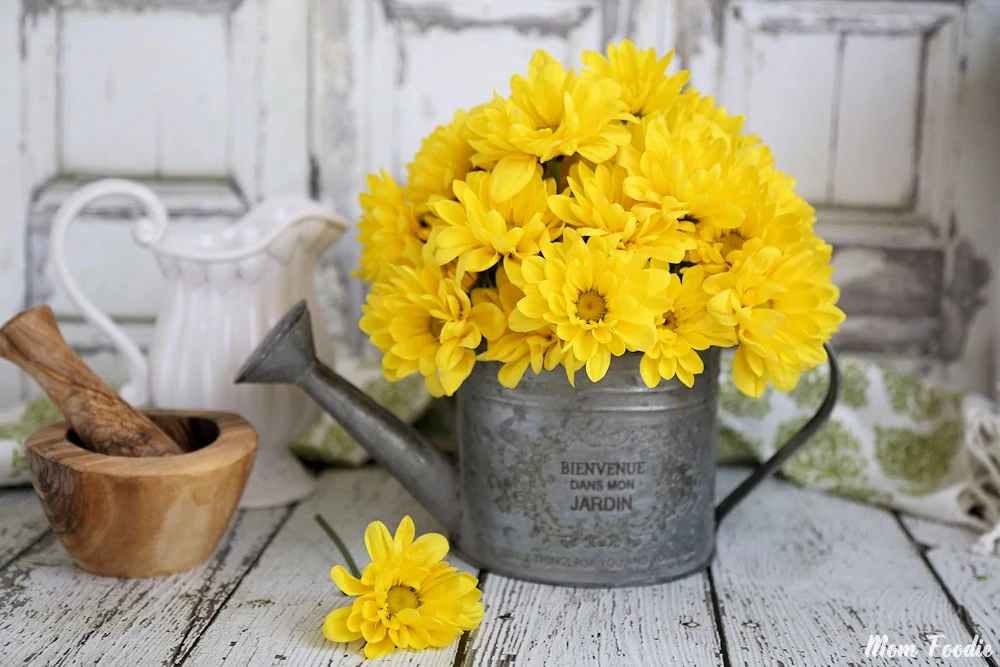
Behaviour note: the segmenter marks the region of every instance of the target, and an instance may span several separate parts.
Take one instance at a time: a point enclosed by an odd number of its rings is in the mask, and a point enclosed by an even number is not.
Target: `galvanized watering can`
[[[465,559],[488,570],[518,578],[561,585],[614,586],[650,584],[681,577],[707,567],[713,555],[715,526],[761,481],[771,475],[826,422],[839,394],[840,374],[833,349],[827,346],[831,378],[826,398],[814,417],[779,450],[714,508],[715,438],[719,351],[705,353],[705,371],[690,390],[676,379],[649,390],[639,377],[639,353],[615,358],[606,377],[595,385],[582,377],[572,389],[561,372],[527,373],[515,390],[502,387],[496,378],[497,364],[479,362],[457,393],[459,448],[457,466],[408,424],[401,421],[315,358],[309,312],[303,301],[285,315],[241,368],[236,382],[295,383],[321,405],[443,524],[454,546]]]

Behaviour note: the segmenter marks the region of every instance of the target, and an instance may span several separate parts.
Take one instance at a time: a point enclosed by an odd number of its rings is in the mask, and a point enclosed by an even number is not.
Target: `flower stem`
[[[336,546],[341,553],[351,574],[356,578],[360,578],[361,574],[355,562],[351,556],[342,540],[322,515],[316,514],[314,518],[321,528]]]

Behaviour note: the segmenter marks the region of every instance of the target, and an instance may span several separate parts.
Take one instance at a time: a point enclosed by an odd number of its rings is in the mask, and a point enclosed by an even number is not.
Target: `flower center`
[[[429,317],[429,328],[430,332],[434,339],[439,341],[441,333],[443,328],[444,322],[434,317]]]
[[[586,292],[581,293],[576,303],[577,313],[580,318],[590,322],[599,321],[603,318],[607,311],[606,302],[603,296],[595,291],[591,290]]]
[[[416,609],[419,605],[419,600],[416,594],[416,590],[412,587],[396,586],[387,591],[387,601],[388,611],[390,615],[394,615],[405,609]]]

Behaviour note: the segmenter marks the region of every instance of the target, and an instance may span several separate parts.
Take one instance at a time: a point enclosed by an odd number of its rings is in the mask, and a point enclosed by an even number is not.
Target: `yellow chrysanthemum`
[[[793,246],[812,234],[814,217],[812,208],[793,192],[794,182],[772,168],[742,169],[740,187],[736,190],[732,202],[744,212],[744,218],[740,226],[730,229],[723,229],[710,225],[698,225],[691,235],[698,247],[689,254],[688,261],[703,264],[709,273],[716,273],[739,261],[743,255],[743,249],[750,240],[760,241],[758,245],[787,249]]]
[[[467,126],[467,113],[460,109],[449,124],[438,127],[422,141],[421,147],[407,168],[408,182],[406,191],[409,198],[414,204],[417,217],[433,212],[434,201],[438,198],[449,199],[453,197],[453,182],[464,179],[472,168],[471,157],[475,151],[468,142],[470,135]]]
[[[574,384],[575,373],[584,364],[565,352],[564,345],[550,325],[546,325],[534,331],[520,332],[508,329],[496,339],[489,341],[487,350],[479,355],[479,360],[502,362],[497,378],[504,387],[513,388],[517,386],[529,366],[537,376],[542,370],[550,371],[560,364],[564,365],[570,385]],[[523,291],[511,283],[502,267],[496,274],[497,287],[478,289],[473,293],[473,303],[483,298],[495,304],[508,316],[516,309],[517,304],[524,296]]]
[[[733,201],[740,190],[740,166],[735,160],[734,144],[731,137],[719,126],[704,116],[696,116],[680,127],[670,128],[662,115],[645,122],[645,151],[640,153],[632,145],[622,150],[621,161],[630,174],[623,185],[627,195],[643,203],[635,207],[637,215],[667,217],[723,230],[737,228],[743,221],[745,214]]]
[[[420,265],[423,244],[429,232],[418,220],[413,206],[405,199],[403,191],[386,171],[382,169],[381,176],[372,174],[367,177],[368,192],[360,194],[359,199],[363,214],[358,226],[361,246],[360,268],[353,274],[367,281],[378,281],[381,277],[388,266],[408,266],[415,267]]]
[[[471,304],[469,296],[457,280],[444,275],[440,267],[431,264],[418,269],[407,267],[393,267],[388,273],[387,278],[374,286],[364,306],[360,327],[383,352],[383,370],[387,379],[398,380],[418,371],[424,376],[427,389],[433,396],[452,395],[470,373],[474,365],[477,348],[484,339],[496,338],[504,331],[504,315],[495,305],[488,303]]]
[[[535,172],[536,165],[558,157],[578,154],[595,163],[612,158],[618,147],[629,142],[632,137],[621,121],[633,120],[621,98],[621,86],[609,79],[582,78],[572,71],[567,71],[547,52],[539,49],[532,58],[527,78],[516,74],[511,80],[511,96],[506,99],[496,96],[493,101],[470,114],[468,126],[474,137],[469,142],[477,151],[472,159],[473,164],[492,171],[491,195],[494,200],[501,201],[514,195],[528,184]]]
[[[777,198],[776,206],[778,214],[793,213],[806,223],[811,231],[816,220],[814,208],[802,197],[795,192],[796,180],[784,173],[772,168],[768,172],[768,177],[774,186]],[[770,154],[769,149],[765,146],[760,146],[760,152]],[[773,157],[771,163],[773,164]]]
[[[574,230],[567,228],[560,243],[545,244],[542,251],[543,257],[531,257],[522,262],[520,275],[510,277],[526,293],[509,317],[509,326],[513,331],[532,332],[548,325],[554,328],[558,337],[578,360],[585,363],[588,377],[595,383],[606,375],[612,356],[619,356],[628,351],[647,351],[656,341],[655,318],[665,310],[666,301],[663,296],[669,283],[669,272],[648,267],[648,259],[636,254],[629,255],[612,247],[601,237],[592,237],[585,242]]]
[[[686,251],[696,247],[695,242],[682,228],[691,226],[680,224],[674,217],[646,215],[641,221],[633,210],[637,203],[623,191],[627,172],[623,167],[608,163],[596,165],[593,169],[580,162],[570,171],[568,192],[549,197],[549,207],[560,219],[573,226],[581,236],[607,236],[615,242],[619,248],[669,263],[678,263],[684,259]]]
[[[831,283],[830,246],[814,238],[802,242],[795,248],[783,250],[761,245],[759,241],[749,242],[744,249],[744,258],[728,271],[705,279],[705,290],[712,296],[707,306],[721,321],[736,327],[739,345],[734,357],[733,369],[735,383],[742,392],[752,397],[760,397],[770,380],[779,391],[789,391],[794,388],[801,373],[822,363],[827,358],[822,344],[828,341],[844,318],[843,312],[835,305],[840,291]]]
[[[365,567],[359,580],[342,567],[336,565],[331,572],[332,579],[344,594],[356,598],[350,606],[335,610],[326,617],[322,630],[327,640],[344,643],[365,639],[365,658],[372,659],[388,655],[398,648],[419,650],[447,646],[464,633],[479,626],[484,613],[477,577],[459,571],[443,560],[450,547],[444,535],[429,533],[414,539],[415,527],[410,516],[403,516],[393,537],[381,521],[371,522],[365,533],[365,543],[372,562]]]
[[[484,172],[473,172],[467,175],[467,182],[456,181],[454,188],[458,202],[441,200],[434,207],[443,224],[435,235],[435,261],[444,264],[457,259],[457,272],[460,277],[469,271],[480,272],[487,270],[503,259],[505,265],[539,253],[541,242],[558,235],[558,220],[547,207],[547,196],[555,191],[555,182],[551,179],[542,179],[541,168],[536,165],[536,173],[527,186],[513,197],[501,202],[494,201],[490,193],[493,176]]]
[[[744,115],[730,115],[726,109],[717,105],[713,97],[701,93],[695,89],[689,87],[682,92],[674,104],[664,111],[664,116],[669,127],[676,128],[683,126],[696,118],[702,118],[714,125],[719,131],[740,147],[756,145],[760,143],[759,137],[742,133],[745,120]]]
[[[621,86],[621,98],[626,104],[629,112],[637,116],[642,116],[667,109],[674,102],[691,75],[687,69],[667,77],[666,73],[675,52],[671,50],[662,58],[658,58],[655,49],[638,50],[632,41],[626,39],[617,45],[612,44],[608,46],[606,59],[601,53],[590,51],[583,53],[582,60],[593,74],[613,80]]]
[[[656,122],[664,123],[669,131],[675,131],[688,125],[696,120],[709,123],[714,129],[713,136],[724,137],[732,144],[733,151],[748,147],[761,146],[759,137],[741,133],[745,118],[741,115],[730,116],[725,108],[717,106],[712,96],[705,96],[693,88],[688,87],[676,97],[672,103],[662,110],[642,116],[635,122],[627,125],[632,137],[629,145],[639,153],[645,152],[645,137],[649,127]],[[758,154],[759,158],[771,157],[767,151]],[[773,160],[769,163],[759,165],[763,167],[773,167]],[[615,159],[622,160],[621,151]]]
[[[670,282],[665,295],[669,303],[657,326],[657,341],[644,355],[640,363],[640,373],[647,386],[656,387],[661,379],[670,380],[675,376],[688,387],[694,386],[694,377],[704,372],[704,363],[698,351],[706,350],[713,346],[728,347],[737,343],[734,326],[727,325],[707,310],[707,293],[703,290],[704,270],[699,266],[694,266],[686,269],[682,278],[675,274],[670,275]]]

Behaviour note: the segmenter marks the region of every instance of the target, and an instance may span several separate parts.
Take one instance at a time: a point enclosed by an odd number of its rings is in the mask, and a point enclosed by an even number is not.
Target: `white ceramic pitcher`
[[[270,507],[301,499],[313,491],[313,479],[287,449],[289,443],[307,430],[319,416],[319,409],[298,388],[276,385],[265,386],[235,385],[233,380],[242,362],[283,314],[303,298],[318,312],[313,283],[315,262],[346,230],[347,222],[311,201],[296,197],[269,198],[236,223],[210,232],[169,234],[166,206],[148,187],[131,181],[112,179],[91,183],[71,195],[58,210],[51,229],[51,256],[56,279],[87,321],[108,336],[127,361],[129,380],[120,393],[131,404],[168,409],[210,409],[237,412],[249,420],[259,433],[257,459],[240,507]],[[68,272],[66,242],[70,224],[91,201],[108,195],[128,195],[140,203],[147,217],[137,220],[132,232],[136,243],[151,250],[166,280],[148,358],[135,343],[84,295]],[[321,320],[313,325],[317,345],[332,357],[331,340]]]

